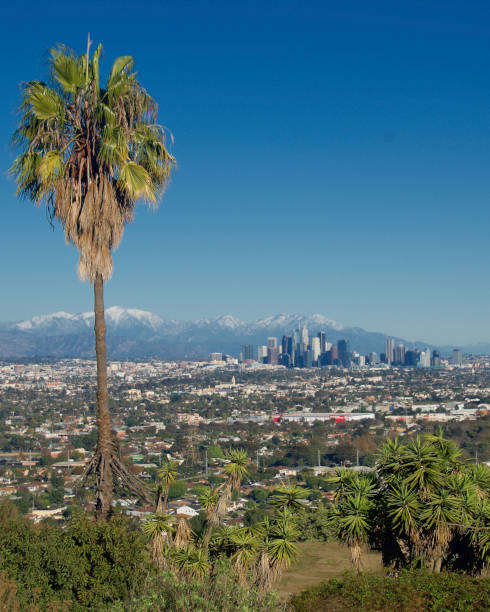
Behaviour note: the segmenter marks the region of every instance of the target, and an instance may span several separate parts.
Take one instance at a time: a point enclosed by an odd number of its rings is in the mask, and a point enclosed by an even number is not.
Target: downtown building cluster
[[[291,335],[284,335],[279,345],[277,337],[269,337],[266,345],[258,345],[256,353],[254,345],[242,345],[241,360],[245,362],[254,361],[271,365],[282,365],[286,367],[308,368],[332,365],[343,367],[349,367],[361,357],[356,353],[351,353],[349,340],[339,340],[335,346],[327,341],[325,332],[321,331],[310,338],[308,328],[304,325],[299,328],[295,329]],[[365,359],[357,365],[364,365]]]
[[[242,345],[240,360],[249,363],[254,361],[265,364],[299,368],[334,366],[347,368],[355,366],[377,365],[419,367],[441,367],[448,364],[448,360],[442,361],[439,350],[409,348],[401,343],[396,344],[394,339],[388,338],[386,342],[385,352],[380,354],[372,352],[367,355],[362,355],[350,349],[350,342],[346,339],[339,339],[335,345],[327,341],[326,334],[323,330],[310,337],[307,327],[303,325],[290,335],[284,335],[279,344],[277,337],[269,337],[266,345],[255,346],[250,344]],[[454,349],[452,357],[449,361],[452,365],[459,366],[463,365],[463,357],[461,349]]]

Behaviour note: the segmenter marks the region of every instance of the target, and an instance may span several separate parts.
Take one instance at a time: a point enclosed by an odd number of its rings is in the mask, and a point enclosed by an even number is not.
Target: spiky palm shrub
[[[113,267],[112,252],[120,243],[125,225],[133,220],[135,204],[141,199],[154,208],[168,181],[175,161],[167,149],[165,130],[157,122],[157,105],[138,82],[131,57],[120,57],[116,59],[104,85],[100,82],[99,65],[102,49],[100,44],[90,57],[90,43],[85,54],[79,55],[64,47],[52,48],[47,82],[36,80],[23,83],[19,125],[12,140],[20,152],[11,169],[17,184],[17,193],[38,205],[45,204],[50,218],[60,222],[67,242],[71,242],[79,251],[79,275],[82,280],[87,280],[94,286],[95,344],[97,363],[97,410],[98,440],[97,447],[86,474],[96,476],[96,516],[103,520],[110,515],[114,484],[122,484],[149,501],[148,491],[131,473],[120,459],[117,444],[112,440],[107,384],[106,329],[104,317],[103,285],[111,276]]]
[[[455,563],[458,568],[468,571],[481,571],[488,562],[488,552],[485,546],[485,535],[490,529],[490,522],[484,508],[490,489],[490,470],[485,466],[469,466],[462,461],[460,449],[452,442],[444,439],[440,432],[422,439],[418,437],[404,444],[396,440],[385,443],[378,454],[377,468],[379,492],[376,496],[376,527],[371,534],[381,545],[385,562],[403,567],[421,565],[436,573],[440,572],[444,564]]]
[[[276,488],[271,497],[270,502],[272,506],[279,510],[282,510],[286,508],[293,511],[298,511],[304,508],[304,503],[302,502],[307,496],[309,492],[307,489],[296,486],[289,482]]]
[[[157,498],[157,506],[156,511],[159,513],[165,513],[167,510],[168,498],[170,486],[175,480],[178,474],[177,468],[178,466],[177,462],[166,461],[158,471]]]
[[[227,478],[221,489],[216,511],[220,522],[226,514],[226,511],[230,503],[233,491],[238,491],[242,480],[248,475],[248,466],[250,462],[246,452],[242,449],[230,449],[225,456],[228,461],[225,467],[225,473]]]
[[[206,515],[206,528],[203,541],[203,547],[207,550],[209,546],[210,539],[215,528],[219,525],[220,519],[218,511],[218,506],[220,498],[219,490],[216,488],[207,487],[205,491],[197,498]]]
[[[151,539],[152,549],[152,557],[157,566],[161,568],[168,568],[168,556],[170,547],[172,543],[172,533],[174,529],[173,521],[173,517],[168,514],[155,513],[148,517],[143,524],[143,532]]]

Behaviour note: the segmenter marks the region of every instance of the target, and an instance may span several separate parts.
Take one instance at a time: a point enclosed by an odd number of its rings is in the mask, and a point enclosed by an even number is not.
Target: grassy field
[[[278,590],[281,597],[285,597],[299,592],[309,587],[336,576],[340,575],[345,571],[351,569],[350,554],[349,549],[336,542],[305,542],[299,544],[301,555],[297,563],[291,566],[283,575],[278,585]],[[382,568],[380,554],[369,551],[363,551],[363,567],[365,571],[376,571]]]

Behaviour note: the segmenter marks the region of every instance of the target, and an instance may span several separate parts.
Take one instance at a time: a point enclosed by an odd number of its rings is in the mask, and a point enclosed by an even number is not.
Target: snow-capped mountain
[[[268,336],[277,336],[280,343],[282,334],[291,334],[293,330],[305,324],[311,335],[323,330],[329,342],[335,343],[340,339],[350,340],[351,349],[366,354],[372,351],[384,352],[387,335],[354,327],[347,327],[320,314],[305,316],[298,314],[278,314],[248,323],[230,315],[187,321],[166,319],[157,314],[142,310],[113,306],[105,310],[109,356],[113,358],[144,358],[148,357],[177,358],[206,357],[210,352],[218,351],[238,356],[244,344],[266,344]],[[74,314],[61,311],[18,322],[0,324],[0,359],[43,357],[92,357],[94,353],[93,331],[94,319],[93,312]],[[420,348],[428,347],[426,343],[415,343]],[[415,345],[396,338],[409,346]]]
[[[185,331],[214,331],[231,332],[246,335],[277,332],[288,333],[304,324],[311,331],[315,331],[331,329],[341,331],[344,326],[319,314],[312,315],[308,317],[298,314],[280,314],[248,323],[229,314],[219,316],[215,318],[203,318],[188,322],[166,319],[150,311],[113,306],[105,310],[105,317],[108,330],[119,333],[123,331],[130,332],[146,330],[157,335],[166,334],[176,334]],[[4,325],[5,329],[52,335],[63,333],[81,333],[94,327],[94,312],[89,312],[73,314],[61,311],[55,313],[34,317],[30,319],[14,323]]]

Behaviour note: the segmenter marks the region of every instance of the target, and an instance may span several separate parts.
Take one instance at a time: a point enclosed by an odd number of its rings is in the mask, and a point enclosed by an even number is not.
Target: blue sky
[[[118,55],[134,55],[141,82],[160,104],[160,121],[173,131],[179,167],[157,214],[140,207],[115,256],[115,274],[106,287],[106,304],[148,309],[167,317],[186,319],[230,313],[247,320],[280,312],[322,313],[343,323],[436,343],[462,343],[490,339],[490,42],[490,6],[487,2],[343,1],[153,2],[83,2],[34,2],[20,1],[3,8],[0,42],[4,62],[0,120],[1,276],[4,297],[0,302],[0,320],[15,320],[58,310],[78,312],[92,308],[91,287],[76,276],[77,253],[47,223],[43,211],[14,197],[14,185],[6,174],[13,157],[8,142],[15,125],[20,81],[44,76],[48,48],[59,41],[83,52],[88,35],[105,46],[104,66],[108,67]]]

